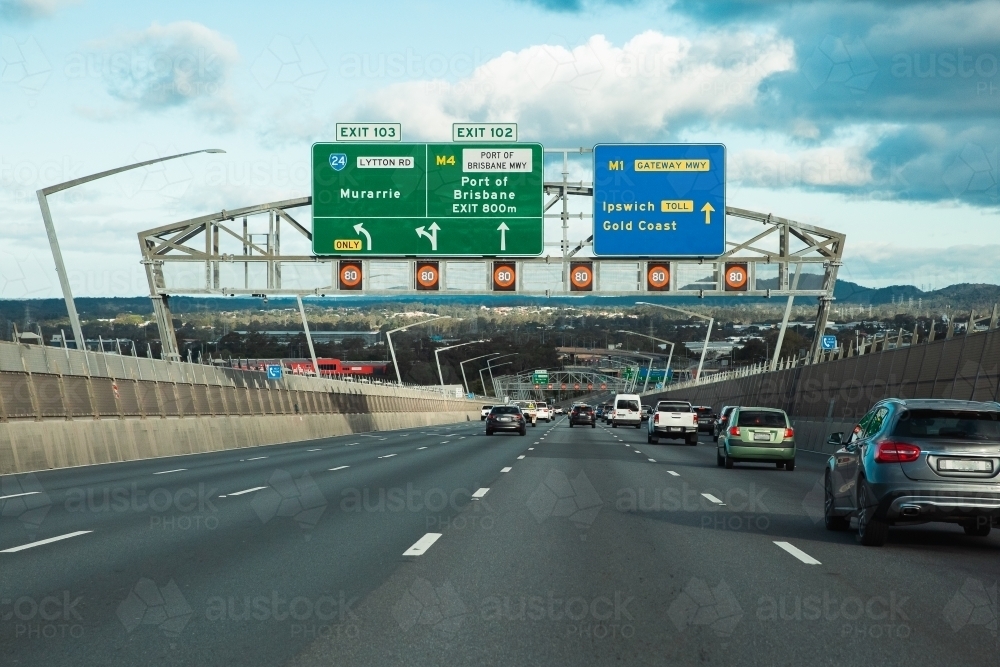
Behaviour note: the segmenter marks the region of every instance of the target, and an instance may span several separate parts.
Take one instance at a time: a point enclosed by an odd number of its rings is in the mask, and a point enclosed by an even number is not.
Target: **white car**
[[[538,402],[540,403],[536,403],[536,413],[538,421],[544,419],[546,423],[551,423],[552,414],[551,410],[546,403]]]
[[[563,408],[561,407],[555,407],[553,411],[555,415],[560,415],[564,414]]]
[[[639,395],[635,394],[616,394],[611,410],[610,421],[613,428],[620,426],[633,426],[640,429],[642,422],[641,404]]]
[[[483,405],[481,409],[481,421],[485,421],[490,412],[494,406],[490,405]]]

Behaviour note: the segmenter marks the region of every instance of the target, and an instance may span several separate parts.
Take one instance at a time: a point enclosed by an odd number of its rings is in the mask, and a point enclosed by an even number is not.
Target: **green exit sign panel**
[[[312,146],[313,250],[316,255],[355,256],[537,256],[543,252],[543,153],[541,144],[456,144],[317,143]]]

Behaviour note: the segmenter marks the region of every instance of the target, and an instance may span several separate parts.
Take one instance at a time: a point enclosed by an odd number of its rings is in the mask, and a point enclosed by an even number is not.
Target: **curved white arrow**
[[[372,250],[372,239],[370,233],[363,227],[363,223],[359,223],[354,226],[355,232],[360,235],[364,235],[367,241],[367,250],[370,251]]]
[[[422,236],[427,238],[431,241],[432,251],[437,251],[437,233],[440,229],[436,222],[433,222],[429,227],[430,233],[427,232],[423,226],[416,228],[417,237]]]
[[[500,225],[497,229],[501,232],[500,251],[506,251],[506,232],[510,228],[502,221]]]

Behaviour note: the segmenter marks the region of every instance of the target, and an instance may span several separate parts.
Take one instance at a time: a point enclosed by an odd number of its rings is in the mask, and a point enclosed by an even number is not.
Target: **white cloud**
[[[1000,255],[1000,244],[966,245],[955,245],[948,247],[923,247],[903,245],[898,243],[868,243],[852,246],[848,242],[843,267],[839,277],[868,286],[875,287],[902,284],[909,284],[927,289],[938,288],[961,282],[996,284],[996,257]]]
[[[78,4],[80,0],[0,0],[0,17],[15,20],[28,20],[52,16],[59,10],[67,6]]]
[[[93,45],[97,53],[70,55],[65,70],[68,78],[80,78],[97,74],[102,80],[110,96],[122,104],[124,109],[158,110],[186,106],[214,117],[232,115],[236,108],[229,85],[229,77],[233,65],[239,61],[239,50],[231,40],[199,23],[188,21],[181,21],[163,25],[155,23],[145,30],[121,34]]]
[[[748,150],[731,154],[728,163],[728,178],[746,186],[771,188],[860,186],[871,182],[871,162],[867,159],[865,147],[857,146],[827,146],[807,149],[790,153],[770,149]]]
[[[646,30],[618,48],[600,34],[574,48],[540,45],[505,53],[475,69],[472,75],[454,82],[438,80],[394,84],[368,94],[347,110],[347,117],[369,120],[384,119],[402,122],[408,136],[443,138],[449,135],[452,121],[518,121],[521,136],[554,139],[646,140],[670,135],[673,123],[682,119],[718,120],[755,104],[760,82],[772,73],[793,69],[793,44],[771,33],[716,32],[682,38]]]

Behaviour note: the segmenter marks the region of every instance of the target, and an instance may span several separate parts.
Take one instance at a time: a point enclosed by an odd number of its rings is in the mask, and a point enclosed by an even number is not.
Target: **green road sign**
[[[532,384],[547,384],[549,381],[548,370],[535,370],[532,375]]]
[[[313,205],[313,252],[317,255],[356,256],[538,256],[543,250],[543,153],[541,144],[458,144],[316,143],[312,147]]]

